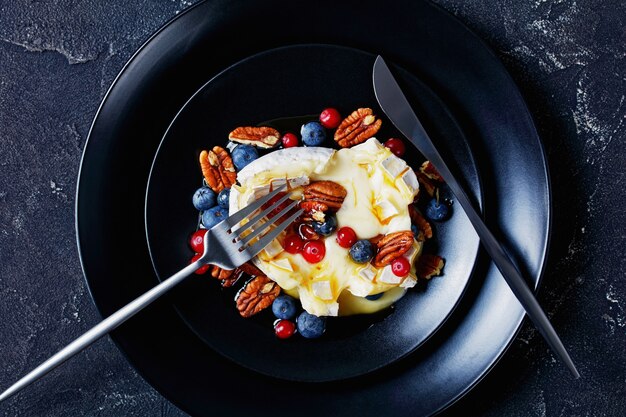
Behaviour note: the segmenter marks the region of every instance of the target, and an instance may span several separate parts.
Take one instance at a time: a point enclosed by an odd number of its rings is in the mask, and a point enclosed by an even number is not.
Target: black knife
[[[391,121],[433,165],[441,175],[465,212],[476,231],[483,246],[534,324],[557,356],[561,359],[576,378],[580,377],[579,373],[552,325],[519,271],[498,241],[487,227],[458,182],[455,178],[442,158],[409,104],[406,98],[382,57],[377,56],[373,69],[373,84],[376,97],[382,109]]]

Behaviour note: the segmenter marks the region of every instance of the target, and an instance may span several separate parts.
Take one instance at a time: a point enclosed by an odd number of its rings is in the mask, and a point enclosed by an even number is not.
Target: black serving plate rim
[[[546,215],[544,244],[533,286],[536,291],[542,281],[547,263],[552,231],[553,213],[553,194],[545,148],[538,136],[536,126],[527,104],[510,74],[488,44],[471,30],[458,18],[440,6],[429,2],[430,6],[447,15],[449,19],[456,21],[458,26],[470,37],[482,45],[487,53],[494,57],[495,66],[500,66],[500,72],[515,88],[513,93],[519,104],[526,111],[524,116],[530,129],[533,141],[540,153],[543,170],[547,209]],[[84,249],[80,235],[79,202],[81,195],[81,181],[83,177],[84,165],[90,140],[97,122],[109,100],[112,92],[120,79],[124,76],[129,67],[154,39],[164,32],[172,23],[192,12],[210,0],[202,0],[173,17],[165,23],[146,40],[126,62],[109,87],[96,112],[89,130],[80,162],[75,199],[75,223],[77,246],[81,267],[88,291],[101,317],[104,317],[104,307],[95,296],[87,276]],[[462,390],[434,413],[440,414],[465,395],[481,381],[497,365],[511,345],[521,329],[525,314],[521,310],[514,322],[515,326],[509,333],[506,342],[502,344],[488,366]],[[128,361],[144,379],[163,395],[167,397],[166,391],[159,381],[136,366],[133,360],[124,349],[120,340],[113,333],[110,337]],[[183,410],[188,410],[186,406],[178,401],[169,399]]]

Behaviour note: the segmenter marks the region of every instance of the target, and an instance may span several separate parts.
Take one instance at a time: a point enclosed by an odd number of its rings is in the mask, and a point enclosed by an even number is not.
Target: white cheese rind
[[[330,281],[326,280],[324,281],[318,281],[312,283],[312,291],[315,296],[323,300],[332,300],[333,296]]]
[[[284,172],[288,173],[290,167],[294,173],[308,165],[313,167],[312,172],[323,168],[335,152],[333,149],[320,147],[292,147],[278,150],[265,155],[249,164],[240,171],[237,175],[237,179],[240,184],[248,183],[252,179],[266,173],[273,173],[278,167],[282,167]],[[287,177],[296,177],[302,175],[298,173],[294,175],[287,175]]]
[[[284,251],[283,247],[281,245],[278,241],[274,240],[273,240],[265,247],[263,251],[269,259],[273,259],[274,258]]]
[[[377,279],[380,283],[381,282],[388,284],[395,285],[402,283],[403,277],[399,277],[394,274],[390,265],[386,265],[379,273],[379,275]]]
[[[293,267],[288,259],[284,258],[280,259],[276,259],[269,262],[269,264],[273,266],[274,267],[281,269],[285,271],[294,272]]]
[[[396,180],[396,186],[400,189],[414,197],[416,196],[419,190],[419,182],[415,173],[412,169],[408,169],[403,173],[401,177]]]
[[[405,161],[399,158],[392,154],[391,154],[381,162],[381,167],[382,165],[384,171],[389,175],[392,180],[394,180],[404,172],[408,167]]]

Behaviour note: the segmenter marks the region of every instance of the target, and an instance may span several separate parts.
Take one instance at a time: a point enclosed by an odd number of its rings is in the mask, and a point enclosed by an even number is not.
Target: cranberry
[[[344,248],[349,248],[357,241],[357,237],[355,232],[351,227],[345,226],[337,230],[336,240],[339,245]]]
[[[323,127],[330,129],[337,128],[341,122],[341,116],[339,112],[334,108],[326,108],[321,112],[319,120]]]
[[[295,324],[291,321],[282,319],[284,320],[279,320],[275,323],[274,328],[275,333],[278,338],[282,339],[286,339],[292,336],[295,332],[296,328]]]
[[[291,202],[289,199],[287,199],[277,207],[268,214],[268,218],[271,218],[279,214],[284,208],[288,206]],[[279,192],[278,194],[273,197],[266,203],[262,205],[262,208],[265,209],[271,206],[277,201],[283,197],[288,193],[284,192]]]
[[[304,246],[304,242],[301,237],[295,234],[293,234],[286,237],[283,243],[284,248],[288,253],[295,254],[302,251]]]
[[[405,152],[405,147],[404,143],[401,139],[395,138],[391,138],[384,142],[384,146],[388,148],[393,154],[399,157],[403,156]]]
[[[325,254],[325,246],[323,242],[318,240],[308,241],[304,246],[303,251],[303,256],[307,262],[312,263],[318,263],[324,258]]]
[[[396,276],[400,277],[404,277],[408,275],[410,271],[411,267],[410,263],[406,257],[401,256],[392,261],[391,266],[392,271]]]
[[[200,275],[202,275],[206,273],[210,267],[210,265],[209,264],[205,264],[198,268],[194,273]],[[198,260],[203,255],[199,254],[197,254],[193,256],[190,261],[190,264]]]
[[[282,139],[282,143],[285,148],[295,147],[298,146],[298,138],[295,134],[291,133],[287,133],[283,135]]]
[[[208,230],[209,229],[199,229],[191,235],[189,243],[192,250],[196,253],[204,253],[204,238]]]

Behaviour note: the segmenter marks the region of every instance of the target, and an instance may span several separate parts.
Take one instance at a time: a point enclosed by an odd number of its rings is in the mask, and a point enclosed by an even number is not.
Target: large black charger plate
[[[151,256],[159,278],[167,278],[186,264],[192,254],[187,243],[189,234],[196,229],[198,215],[189,198],[203,181],[197,160],[200,151],[217,145],[226,146],[228,133],[238,125],[255,125],[261,121],[283,117],[269,122],[284,132],[288,129],[297,132],[302,121],[308,120],[330,103],[345,114],[359,107],[371,107],[384,123],[376,136],[381,140],[401,136],[377,105],[372,84],[372,69],[376,56],[356,49],[329,45],[299,45],[273,49],[245,59],[230,67],[209,81],[186,103],[167,131],[159,148],[151,171],[146,200],[146,229]],[[286,342],[275,337],[272,331],[272,314],[268,311],[248,320],[242,320],[234,306],[234,296],[241,283],[233,288],[221,290],[219,283],[211,279],[189,279],[181,287],[176,307],[190,327],[213,349],[247,367],[269,375],[299,381],[328,381],[361,375],[389,364],[411,353],[443,324],[461,297],[475,264],[479,241],[465,213],[459,209],[445,222],[433,224],[434,239],[427,241],[424,251],[438,254],[447,260],[444,276],[411,289],[394,307],[376,314],[330,319],[323,338],[311,341],[297,336]],[[406,71],[398,71],[404,86],[429,131],[452,165],[459,168],[459,177],[465,179],[472,194],[480,196],[478,173],[465,139],[454,121],[436,96]],[[406,161],[417,169],[424,159],[413,146],[407,146]],[[333,139],[328,137],[324,146],[335,147]],[[447,187],[441,187],[440,199],[446,198]]]
[[[301,3],[269,0],[262,2],[216,0],[204,2],[181,14],[151,38],[127,64],[108,93],[94,121],[83,156],[77,199],[77,230],[81,259],[88,285],[98,309],[105,317],[158,282],[151,265],[144,231],[144,198],[151,163],[167,126],[190,96],[212,76],[253,53],[291,44],[322,43],[348,46],[379,54],[416,75],[445,102],[467,137],[483,179],[486,219],[536,287],[546,259],[550,221],[550,192],[544,153],[525,104],[507,72],[490,50],[451,15],[427,2],[321,1],[304,9]],[[428,415],[443,409],[470,389],[497,362],[519,329],[524,313],[496,269],[482,256],[462,302],[440,330],[411,355],[376,373],[335,383],[297,383],[264,376],[226,360],[200,340],[184,323],[171,304],[176,294],[146,309],[111,335],[139,372],[166,397],[193,415]]]

